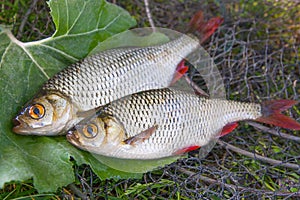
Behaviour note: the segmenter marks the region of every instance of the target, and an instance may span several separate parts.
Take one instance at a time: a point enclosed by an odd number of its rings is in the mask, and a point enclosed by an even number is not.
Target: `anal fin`
[[[233,131],[236,127],[237,129],[238,124],[237,122],[233,122],[231,123],[230,123],[224,126],[221,133],[220,133],[219,137],[225,136],[226,135]]]
[[[197,149],[201,147],[197,145],[192,145],[194,146],[191,146],[180,149],[173,153],[173,155],[182,155],[183,154]]]
[[[142,142],[149,138],[156,130],[158,126],[159,125],[155,125],[151,127],[134,136],[131,137],[123,141],[126,144],[133,145],[139,142]]]

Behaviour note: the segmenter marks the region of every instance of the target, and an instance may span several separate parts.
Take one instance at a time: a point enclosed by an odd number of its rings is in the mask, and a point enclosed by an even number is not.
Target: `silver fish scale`
[[[206,144],[221,131],[224,126],[228,123],[247,119],[255,119],[261,116],[261,105],[252,103],[245,103],[223,100],[202,98],[196,95],[168,89],[155,90],[147,91],[132,95],[130,97],[121,99],[109,104],[106,108],[123,125],[126,131],[127,137],[132,137],[149,128],[158,125],[157,129],[148,139],[143,142],[136,144],[134,150],[129,150],[123,147],[114,152],[110,152],[111,156],[123,157],[138,158],[148,158],[146,159],[168,156],[179,150],[193,145],[202,146]]]
[[[108,50],[89,57],[68,67],[53,77],[43,86],[43,90],[50,91],[58,91],[68,96],[79,109],[83,111],[95,108],[106,104],[112,101],[133,93],[145,90],[162,88],[168,86],[172,81],[177,64],[186,56],[198,47],[198,41],[188,36],[184,35],[179,38],[162,45],[139,48],[124,48]]]

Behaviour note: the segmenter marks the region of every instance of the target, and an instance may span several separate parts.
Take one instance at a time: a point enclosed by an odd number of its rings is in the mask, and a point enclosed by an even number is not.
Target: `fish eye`
[[[33,119],[42,119],[40,118],[44,117],[45,113],[45,109],[43,105],[39,104],[34,104],[29,108],[28,112],[29,116]]]
[[[84,126],[82,131],[83,135],[87,138],[92,138],[96,137],[98,132],[98,128],[96,124],[90,123],[92,124],[88,124]]]

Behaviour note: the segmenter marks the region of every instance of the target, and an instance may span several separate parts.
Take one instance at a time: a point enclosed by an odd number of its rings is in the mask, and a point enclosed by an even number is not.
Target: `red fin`
[[[188,70],[191,64],[189,64],[187,60],[183,59],[177,66],[175,74],[172,81],[170,85],[176,84],[174,83],[179,80]],[[209,97],[209,95],[204,91],[195,83],[193,81],[190,77],[186,76],[185,77],[185,78],[187,82],[194,90],[197,95],[199,95]]]
[[[200,44],[202,43],[210,37],[220,25],[224,20],[220,17],[215,17],[206,22],[207,21],[204,21],[203,13],[202,11],[198,11],[192,18],[189,23],[189,28],[188,32],[192,33],[196,31],[198,31],[200,35]],[[186,60],[184,58],[177,66],[177,68],[172,81],[170,85],[172,85],[176,82],[187,72],[189,68],[186,64]],[[203,92],[205,96],[209,96],[204,92]],[[201,95],[202,91],[202,89],[200,93]]]
[[[189,23],[189,28],[188,32],[192,32],[190,33],[194,32],[199,29],[203,28],[204,22],[205,24],[204,19],[203,13],[201,10],[199,11],[198,12],[194,14]]]
[[[185,64],[186,60],[184,58],[177,66],[176,71],[174,75],[173,79],[170,85],[172,85],[180,79],[188,70],[188,66]]]
[[[238,124],[237,122],[234,122],[230,123],[224,126],[221,133],[220,133],[219,137],[225,136],[226,135],[233,131],[238,125]]]
[[[202,43],[208,39],[216,30],[223,22],[225,20],[221,17],[216,17],[212,18],[207,22],[206,23],[203,30],[202,29],[200,33],[202,33],[202,38],[200,39],[200,43]]]
[[[189,26],[189,28],[188,32],[193,33],[196,31],[198,31],[200,35],[200,43],[202,43],[208,39],[216,30],[223,22],[225,20],[221,17],[216,17],[212,18],[206,22],[204,19],[203,13],[202,11],[198,11],[192,18],[190,21]]]
[[[197,149],[201,147],[199,146],[195,145],[193,146],[185,147],[185,148],[177,150],[177,151],[172,154],[174,155],[182,155],[183,154]]]
[[[144,131],[143,131],[140,133],[125,140],[123,142],[130,145],[133,145],[138,142],[142,142],[150,137],[156,130],[158,126],[159,125],[154,125],[156,126],[151,127],[148,129]]]
[[[267,101],[262,104],[262,109],[261,107],[262,113],[262,117],[259,117],[256,121],[268,124],[270,124],[284,128],[295,130],[300,130],[300,123],[293,119],[289,117],[282,114],[280,113],[283,111],[289,108],[298,103],[297,101],[291,100],[274,100],[270,101]]]

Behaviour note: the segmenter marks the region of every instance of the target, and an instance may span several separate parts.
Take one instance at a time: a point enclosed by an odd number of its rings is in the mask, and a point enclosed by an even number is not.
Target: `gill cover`
[[[91,118],[86,118],[80,122],[67,132],[67,137],[68,141],[77,147],[92,152],[100,154],[106,155],[115,150],[115,149],[124,144],[123,142],[126,138],[125,130],[118,120],[113,117],[104,114],[99,116],[95,115]]]

